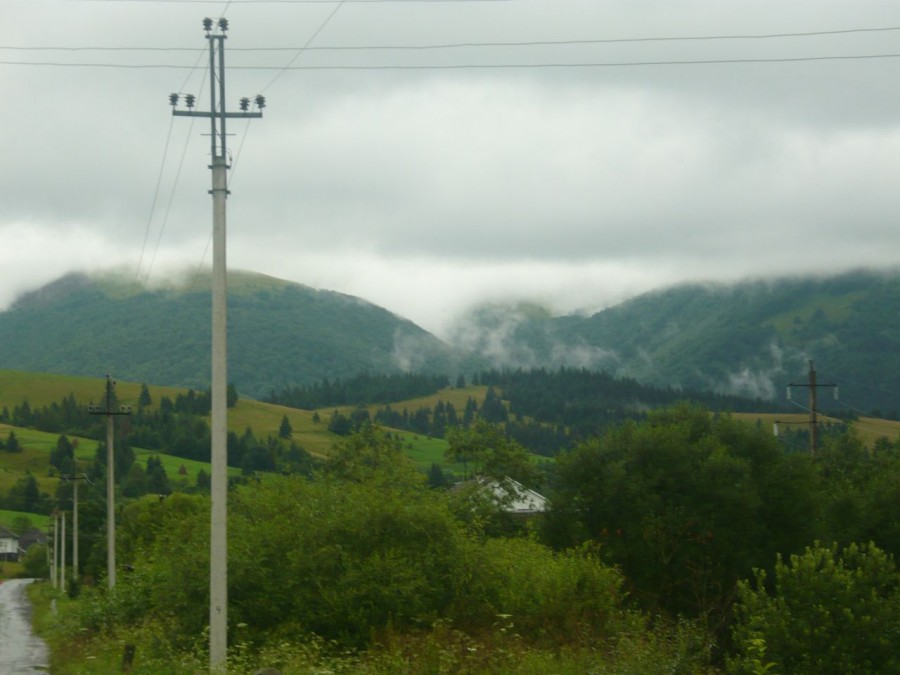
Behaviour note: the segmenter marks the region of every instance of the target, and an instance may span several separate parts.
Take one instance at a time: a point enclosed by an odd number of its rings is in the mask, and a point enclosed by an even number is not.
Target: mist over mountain
[[[229,273],[229,377],[242,395],[259,398],[286,387],[369,373],[471,374],[482,368],[533,369],[584,368],[663,387],[672,387],[783,401],[787,384],[806,384],[810,359],[815,362],[819,380],[840,386],[840,402],[819,398],[820,409],[897,414],[900,364],[900,272],[859,271],[830,277],[800,277],[727,284],[685,284],[648,293],[593,314],[559,316],[538,304],[480,305],[458,320],[444,342],[407,320],[362,299],[247,272]],[[119,277],[71,274],[23,296],[0,316],[0,368],[97,376],[110,372],[121,379],[206,389],[209,381],[210,299],[209,274],[151,289]],[[798,388],[794,398],[798,406],[806,405],[806,391]]]
[[[810,360],[814,361],[820,382],[839,384],[840,402],[831,402],[820,396],[819,404],[823,409],[878,410],[896,415],[900,393],[900,314],[900,272],[857,271],[831,277],[801,277],[751,281],[735,284],[685,284],[648,293],[591,315],[552,316],[548,311],[529,305],[487,305],[474,309],[452,334],[455,343],[480,352],[498,367],[581,367],[633,378],[646,384],[689,388],[764,399],[785,398],[787,384],[806,384]],[[799,405],[806,405],[806,390],[797,390],[793,396]]]
[[[71,274],[18,299],[8,311],[0,313],[0,368],[95,376],[110,373],[121,379],[204,389],[209,386],[211,329],[210,282],[208,273],[167,286],[149,289],[121,277]],[[242,395],[259,398],[285,386],[312,383],[324,378],[349,377],[361,372],[392,373],[413,371],[455,374],[464,359],[419,326],[359,298],[246,272],[229,273],[228,323],[229,377]]]

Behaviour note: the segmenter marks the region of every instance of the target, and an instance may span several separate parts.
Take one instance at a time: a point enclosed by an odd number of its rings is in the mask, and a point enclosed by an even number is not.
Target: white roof
[[[497,500],[503,504],[506,511],[512,513],[530,514],[543,512],[547,510],[547,499],[533,490],[527,488],[513,479],[507,477],[501,480],[493,480],[485,484]]]

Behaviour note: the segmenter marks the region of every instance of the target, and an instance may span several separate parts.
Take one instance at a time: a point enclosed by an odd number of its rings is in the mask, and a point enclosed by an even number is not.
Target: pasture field
[[[50,516],[16,511],[0,510],[0,526],[12,529],[16,520],[20,518],[25,518],[29,519],[34,527],[46,531],[50,526],[51,521]],[[21,534],[19,531],[15,534]]]
[[[444,454],[449,445],[445,439],[433,438],[410,432],[398,432],[397,434],[400,438],[402,450],[414,463],[421,470],[426,471],[435,463],[462,476],[463,472],[463,465],[449,462],[445,459]]]
[[[327,430],[328,419],[335,409],[349,416],[356,406],[325,407],[318,410],[320,422],[313,421],[314,412],[275,405],[240,397],[237,404],[228,411],[228,430],[241,436],[249,426],[258,439],[278,435],[282,419],[287,416],[293,430],[291,439],[315,457],[322,458],[329,456],[333,444],[339,438]],[[71,394],[79,403],[102,402],[105,390],[105,379],[5,370],[0,370],[0,409],[5,407],[10,410],[26,401],[33,407],[41,407],[57,403]],[[432,395],[392,404],[397,409],[406,408],[412,412],[421,407],[433,408],[439,400],[453,404],[460,416],[469,397],[483,403],[487,388],[482,386],[470,386],[460,389],[449,387]],[[426,470],[433,460],[443,464],[442,450],[434,452],[428,439],[411,434],[404,441],[404,448],[410,448],[416,456],[416,461],[427,461]],[[117,382],[116,393],[121,404],[134,404],[140,395],[141,383]],[[148,385],[152,401],[150,408],[155,410],[162,396],[167,396],[174,401],[176,395],[186,393],[186,389]],[[58,435],[51,435],[52,439],[36,439],[32,445],[53,449]],[[371,416],[383,404],[367,406]],[[164,462],[168,475],[173,478],[168,465]],[[97,446],[93,443],[89,460]],[[197,474],[186,465],[192,475]]]
[[[98,378],[6,370],[0,370],[0,409],[5,407],[10,410],[27,400],[31,407],[42,407],[57,403],[71,394],[79,404],[102,403],[105,397],[106,383],[105,377]],[[136,404],[141,390],[141,383],[116,381],[116,396],[121,404]],[[151,407],[157,406],[161,397],[165,395],[173,399],[180,393],[186,393],[186,389],[148,385],[153,403]]]
[[[0,424],[0,437],[5,438],[10,431],[14,431],[23,449],[21,453],[8,453],[0,451],[0,492],[8,491],[13,484],[27,473],[31,473],[37,481],[41,491],[54,495],[60,479],[49,475],[50,466],[49,461],[50,453],[56,446],[60,434],[43,432]],[[210,463],[182,458],[157,451],[134,447],[135,460],[145,466],[149,456],[156,456],[160,459],[173,486],[185,486],[194,485],[200,469],[210,474]],[[87,463],[92,462],[96,454],[98,443],[90,439],[68,436],[69,440],[75,444],[75,460]],[[240,475],[240,469],[229,468],[229,475]]]
[[[315,411],[301,410],[240,398],[228,412],[228,430],[241,436],[249,427],[259,439],[278,435],[282,419],[286,416],[292,428],[291,440],[315,457],[322,459],[330,455],[333,445],[341,439],[327,430],[328,420],[334,409],[348,416],[356,406],[325,407],[318,410],[319,421],[314,421]],[[101,401],[105,391],[105,378],[93,378],[4,370],[0,370],[0,408],[12,409],[26,401],[34,408],[50,405],[72,395],[79,404]],[[54,495],[59,479],[49,475],[49,457],[60,435],[0,424],[0,438],[4,439],[13,430],[23,449],[22,453],[0,453],[0,492],[5,492],[28,472],[35,476],[42,491]],[[408,432],[397,432],[401,437],[402,450],[425,472],[434,462],[461,475],[464,467],[445,460],[446,441]],[[391,404],[395,409],[413,412],[422,407],[434,408],[439,401],[452,404],[461,416],[469,397],[482,404],[487,390],[485,386],[469,386],[464,388],[449,387],[434,394]],[[151,454],[159,457],[173,486],[193,485],[200,470],[210,472],[210,464],[134,447],[135,458],[144,465]],[[70,437],[76,444],[75,459],[86,462],[93,461],[98,443],[89,439]],[[136,403],[142,384],[117,381],[116,392],[120,403]],[[187,389],[148,385],[152,401],[150,408],[156,408],[162,395],[173,400]],[[383,404],[367,406],[371,416]],[[229,469],[229,474],[238,475],[240,470]]]
[[[468,398],[474,399],[480,407],[484,400],[487,392],[487,386],[475,385],[471,385],[461,388],[447,387],[433,394],[389,404],[396,410],[408,409],[411,413],[420,408],[428,407],[433,410],[439,401],[446,403],[452,403],[458,415],[462,416]],[[375,404],[366,406],[372,416],[379,408],[383,408],[387,404]],[[353,410],[353,405],[337,408],[346,414]]]
[[[48,476],[50,452],[56,447],[60,434],[44,432],[0,424],[0,438],[6,439],[12,430],[23,450],[19,453],[10,453],[0,450],[0,492],[7,492],[13,484],[28,473],[32,474],[38,482],[41,492],[55,493],[59,478]],[[75,449],[75,460],[88,462],[94,459],[98,442],[88,439],[69,437],[70,442],[77,443]]]
[[[892,441],[896,441],[900,436],[900,422],[868,417],[861,417],[850,424],[866,446],[871,447],[879,438],[886,437]],[[765,413],[730,413],[734,418],[753,423],[759,423],[774,431],[774,425],[777,420],[780,430],[804,430],[809,428],[809,415],[804,413],[799,414]],[[821,424],[843,424],[845,421],[819,414],[818,419]]]
[[[265,438],[270,435],[277,436],[284,416],[286,416],[293,430],[291,439],[315,457],[324,458],[330,454],[331,447],[336,437],[327,430],[328,415],[320,413],[320,422],[313,422],[313,412],[249,400],[239,399],[235,407],[228,411],[228,424],[229,430],[241,435],[249,426],[257,438]]]
[[[157,451],[138,448],[133,448],[136,461],[146,468],[147,459],[153,455],[159,458],[165,470],[170,483],[173,488],[195,486],[198,473],[202,470],[209,476],[211,472],[211,463],[188,459],[162,453]],[[240,469],[228,467],[228,476],[237,476],[241,474]]]

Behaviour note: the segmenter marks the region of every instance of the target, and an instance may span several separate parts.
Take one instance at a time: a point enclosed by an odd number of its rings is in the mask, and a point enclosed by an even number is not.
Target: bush
[[[773,663],[782,672],[798,673],[843,673],[900,672],[900,654],[897,650],[897,640],[900,633],[900,575],[892,558],[874,545],[851,544],[840,552],[835,544],[828,548],[817,545],[798,555],[791,556],[788,564],[778,559],[775,569],[775,582],[771,595],[767,589],[765,572],[757,571],[754,585],[744,581],[739,584],[739,600],[736,606],[736,620],[733,632],[737,653],[729,662],[731,671],[749,673]]]
[[[42,579],[49,578],[50,571],[48,561],[48,555],[47,546],[40,544],[33,544],[26,552],[23,562],[23,575],[27,578]]]
[[[574,642],[591,649],[596,641],[624,630],[643,631],[642,623],[620,609],[622,576],[602,564],[592,550],[557,553],[534,541],[521,538],[485,539],[452,514],[447,494],[429,489],[422,475],[387,441],[370,428],[351,438],[315,478],[267,475],[235,488],[229,493],[229,643],[260,654],[282,644],[303,644],[314,634],[339,649],[364,649],[397,635],[423,635],[442,622],[477,639],[493,640],[497,630],[534,645],[546,643],[555,647]],[[169,649],[193,650],[208,624],[208,499],[178,495],[162,500],[144,498],[125,507],[119,526],[121,561],[134,569],[120,575],[116,589],[84,589],[80,625],[96,631],[115,630],[125,626],[154,625],[156,638],[162,634]]]
[[[595,552],[586,547],[557,554],[545,546],[528,539],[499,538],[486,540],[479,549],[485,558],[484,596],[492,600],[497,615],[508,617],[516,632],[528,638],[560,644],[594,640],[608,636],[626,627],[621,608],[623,578],[617,571],[601,563]]]

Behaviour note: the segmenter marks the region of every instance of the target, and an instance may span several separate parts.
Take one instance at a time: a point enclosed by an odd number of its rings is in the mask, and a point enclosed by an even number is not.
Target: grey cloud
[[[270,102],[263,119],[229,125],[234,165],[229,214],[233,264],[360,294],[403,315],[438,326],[470,300],[536,297],[566,308],[603,306],[617,297],[670,281],[890,264],[900,240],[894,224],[898,197],[889,178],[899,172],[898,89],[891,85],[897,60],[562,69],[375,71],[257,71],[237,67],[258,64],[530,63],[775,58],[895,52],[895,31],[785,39],[630,43],[401,52],[245,52],[243,47],[301,45],[334,9],[331,5],[263,3],[229,6],[228,99],[264,91]],[[210,227],[207,127],[171,117],[165,99],[170,91],[206,92],[203,71],[1,66],[6,86],[0,140],[0,234],[22,241],[12,262],[1,252],[0,297],[84,265],[201,265]],[[577,0],[565,3],[346,3],[312,43],[318,46],[779,33],[899,25],[896,3],[843,0],[809,3],[609,2]],[[170,3],[53,3],[23,2],[0,26],[0,45],[41,45],[205,47],[199,19],[221,7]],[[8,59],[194,63],[202,53],[3,53]],[[158,178],[161,188],[155,208],[150,209]]]

